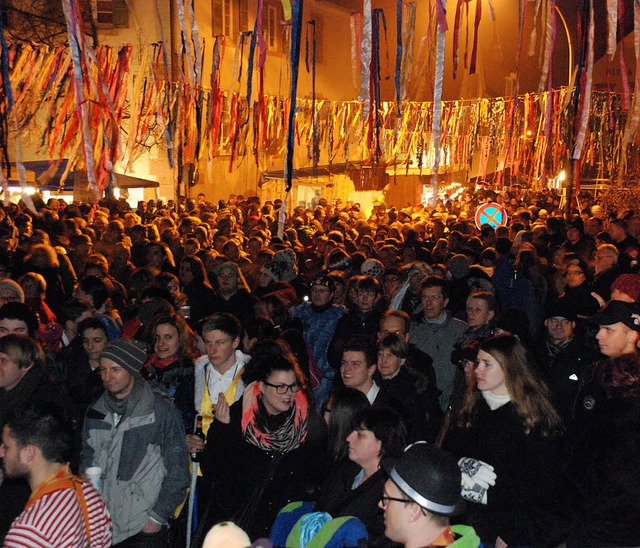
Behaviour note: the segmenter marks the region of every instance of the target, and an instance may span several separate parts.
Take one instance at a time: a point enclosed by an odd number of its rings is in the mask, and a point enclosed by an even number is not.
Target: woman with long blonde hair
[[[466,522],[473,526],[487,545],[493,545],[499,537],[510,546],[531,546],[554,537],[545,513],[551,505],[560,467],[562,425],[561,420],[550,401],[548,390],[536,377],[531,361],[524,347],[516,336],[505,334],[489,338],[480,344],[474,374],[475,382],[471,382],[460,410],[457,423],[446,436],[443,447],[458,457],[463,479],[463,495],[469,502]]]

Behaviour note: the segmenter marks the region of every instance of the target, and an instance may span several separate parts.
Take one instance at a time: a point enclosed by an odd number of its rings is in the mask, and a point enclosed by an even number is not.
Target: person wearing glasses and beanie
[[[409,446],[388,472],[390,478],[385,481],[383,493],[379,502],[379,508],[384,511],[385,534],[389,539],[401,544],[406,548],[424,548],[434,546],[449,546],[457,548],[476,548],[480,546],[480,539],[472,527],[464,525],[450,525],[450,518],[465,513],[465,504],[460,492],[461,474],[455,460],[446,453],[424,442],[419,442]]]
[[[279,510],[289,502],[301,500],[313,501],[326,469],[326,425],[314,411],[307,382],[289,348],[278,341],[267,340],[256,343],[252,349],[252,358],[246,365],[243,377],[247,386],[242,399],[231,405],[218,404],[215,419],[209,430],[208,437],[200,462],[205,482],[209,485],[212,495],[196,535],[196,541],[214,524],[223,520],[231,520],[246,531],[251,538],[267,537]]]

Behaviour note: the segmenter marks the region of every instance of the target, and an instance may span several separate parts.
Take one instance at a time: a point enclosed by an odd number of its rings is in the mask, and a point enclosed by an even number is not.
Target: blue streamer
[[[378,8],[373,10],[372,25],[372,74],[371,74],[373,93],[373,103],[374,127],[375,133],[374,142],[374,155],[373,160],[375,164],[381,155],[380,142],[380,113],[381,103],[380,84],[381,80],[380,47],[380,20],[386,33],[386,21],[383,9]]]
[[[396,9],[396,31],[397,35],[396,40],[396,57],[395,80],[397,111],[398,117],[402,116],[401,109],[401,70],[403,50],[402,43],[402,22],[403,0],[397,0]]]
[[[2,74],[3,88],[5,95],[7,99],[8,107],[5,112],[5,115],[0,123],[0,133],[3,162],[6,166],[7,172],[7,177],[11,177],[11,165],[9,160],[8,145],[8,116],[12,109],[14,103],[9,73],[8,48],[5,37],[4,30],[4,25],[3,14],[5,13],[4,6],[4,1],[0,0],[0,44],[1,48],[0,65],[0,70]]]
[[[246,98],[248,111],[252,110],[251,109],[253,70],[254,61],[259,25],[260,10],[258,10],[258,15],[256,16],[256,20],[254,24],[254,30],[251,37],[249,56],[247,66],[247,94]],[[249,116],[247,116],[240,127],[242,128],[249,122]]]
[[[12,91],[10,83],[9,72],[8,49],[4,32],[4,21],[2,15],[5,13],[4,8],[4,1],[0,0],[0,44],[2,49],[0,62],[3,82],[3,89],[6,95],[8,104],[8,112],[13,108],[14,102]]]
[[[284,174],[286,192],[290,191],[292,186],[293,170],[293,159],[295,140],[295,121],[297,89],[299,66],[299,60],[301,45],[302,16],[304,0],[294,0],[292,6],[291,46],[290,51],[291,78],[290,99],[290,106],[288,120],[287,149],[286,154]]]

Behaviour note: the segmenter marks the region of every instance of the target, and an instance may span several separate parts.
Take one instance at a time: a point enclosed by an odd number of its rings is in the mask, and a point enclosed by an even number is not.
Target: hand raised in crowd
[[[215,415],[215,420],[225,424],[230,424],[230,407],[223,392],[220,392],[218,398]]]

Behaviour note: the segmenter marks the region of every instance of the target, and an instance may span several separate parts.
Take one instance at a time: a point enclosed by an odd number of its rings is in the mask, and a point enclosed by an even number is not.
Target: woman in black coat
[[[183,258],[180,264],[179,277],[182,287],[182,291],[186,297],[189,308],[189,322],[191,326],[197,326],[202,319],[217,311],[213,303],[216,296],[214,291],[207,278],[206,272],[203,263],[198,257],[192,256],[188,256]]]
[[[363,522],[368,531],[370,547],[388,546],[390,542],[384,535],[384,517],[377,506],[383,493],[383,487],[387,478],[382,467],[384,461],[392,461],[402,454],[406,441],[406,430],[399,414],[391,409],[368,407],[359,412],[354,419],[354,430],[346,437],[349,449],[347,460],[329,475],[314,510],[328,512],[332,517],[355,516]]]
[[[379,386],[388,394],[393,407],[401,412],[407,427],[408,441],[417,441],[422,440],[431,443],[435,440],[441,428],[443,416],[439,401],[439,393],[435,381],[435,375],[431,364],[424,364],[423,368],[430,372],[430,375],[408,365],[409,347],[404,337],[391,332],[378,342],[378,352],[377,371],[374,378]]]
[[[637,494],[640,483],[640,372],[640,360],[636,352],[599,363],[607,399],[597,404],[591,412],[587,423],[577,426],[583,430],[577,437],[566,469],[570,487],[569,492],[573,497],[570,502],[575,512],[574,527],[566,545],[572,547],[621,546],[627,547],[640,546],[640,499]]]
[[[475,371],[475,384],[469,387],[459,414],[457,423],[446,436],[443,446],[458,458],[463,477],[463,496],[470,501],[464,522],[474,527],[484,543],[493,544],[499,537],[510,546],[529,546],[552,542],[555,534],[550,519],[553,512],[550,507],[554,501],[554,489],[558,484],[561,453],[560,433],[562,428],[560,418],[550,402],[547,389],[533,375],[525,350],[518,338],[512,335],[498,335],[480,343]],[[492,474],[494,479],[482,484],[477,478],[485,479]]]
[[[290,352],[276,342],[271,342],[272,350],[257,352],[246,367],[247,380],[252,382],[247,386],[243,399],[228,407],[218,404],[216,411],[216,419],[209,430],[207,443],[201,457],[201,466],[204,477],[211,487],[212,496],[201,527],[205,532],[214,524],[222,520],[231,520],[247,531],[251,538],[267,537],[278,513],[289,502],[300,500],[315,500],[326,464],[326,427],[309,403],[307,382]]]

